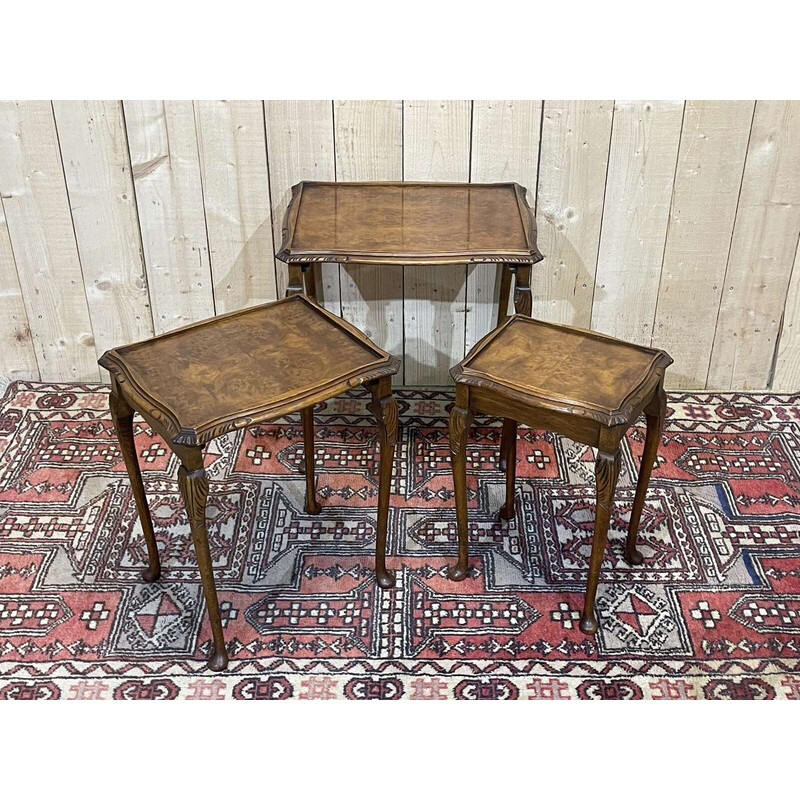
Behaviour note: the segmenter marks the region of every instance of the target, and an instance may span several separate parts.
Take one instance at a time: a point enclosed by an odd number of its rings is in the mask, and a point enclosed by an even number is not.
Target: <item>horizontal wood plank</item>
[[[224,313],[277,299],[277,294],[263,108],[261,101],[243,101],[205,100],[195,102],[199,153],[216,314]]]
[[[193,322],[212,317],[215,313],[194,113],[192,101],[125,101],[124,110],[142,239],[156,333],[162,333]]]
[[[519,183],[528,189],[528,200],[531,208],[535,208],[542,105],[541,101],[486,100],[474,102],[472,118],[471,182],[496,182],[511,181]],[[467,351],[496,325],[501,271],[502,267],[492,264],[479,264],[467,266],[465,347]]]
[[[687,101],[659,292],[652,344],[668,351],[675,361],[665,375],[668,388],[690,389],[705,385],[718,311],[723,292],[724,278],[739,195],[754,106],[753,102],[733,101]]]
[[[20,286],[1,198],[0,200],[0,376],[12,380],[41,380],[26,311]]]
[[[757,101],[722,296],[706,388],[724,390],[734,388],[761,390],[767,388],[773,367],[773,359],[790,280],[800,226],[800,101]]]
[[[0,103],[0,192],[41,377],[44,381],[99,381],[100,375],[80,261],[75,238],[51,103],[47,101],[6,101]]]
[[[649,345],[654,319],[683,113],[683,101],[617,101],[615,105],[598,261],[592,310],[592,327],[597,330],[638,344]]]
[[[544,102],[540,169],[538,181],[537,216],[540,251],[546,255],[545,261],[534,267],[532,278],[532,315],[536,318],[590,328],[612,123],[613,101],[556,101]]]
[[[402,181],[402,101],[334,101],[336,176],[339,181]],[[403,266],[341,265],[341,309],[343,318],[355,325],[380,347],[396,356],[403,356]]]
[[[465,341],[466,266],[423,267],[409,265],[405,267],[404,324],[404,382],[408,385],[447,385],[451,381],[447,370],[463,357]],[[470,162],[470,101],[404,101],[404,180],[468,182]]]
[[[274,241],[277,249],[282,241],[282,223],[285,210],[289,202],[293,185],[303,180],[332,181],[336,179],[332,103],[327,100],[279,101],[269,100],[264,102],[266,126]],[[341,314],[341,302],[339,268],[338,263],[314,264],[317,289],[323,306],[334,313]],[[287,265],[277,262],[277,290],[280,297],[285,294],[288,278]]]
[[[54,110],[70,204],[98,357],[110,348],[150,338],[154,331],[141,245],[139,225],[121,105],[119,101],[54,101]]]

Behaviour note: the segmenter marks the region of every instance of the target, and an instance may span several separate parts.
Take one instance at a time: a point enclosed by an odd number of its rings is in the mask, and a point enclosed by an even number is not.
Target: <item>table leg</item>
[[[516,269],[516,277],[514,295],[515,313],[530,316],[532,315],[532,298],[530,286],[531,270],[531,265],[518,265]]]
[[[469,408],[469,388],[464,385],[456,385],[456,403],[451,411],[449,422],[449,435],[455,499],[455,505],[458,535],[458,559],[456,564],[448,570],[449,579],[460,582],[466,577],[468,566],[468,527],[466,473],[466,443],[473,416]]]
[[[305,280],[305,292],[308,298],[319,304],[319,300],[317,292],[316,270],[317,268],[314,263],[310,263],[303,265],[303,276]]]
[[[626,543],[626,560],[633,565],[640,565],[643,561],[643,556],[636,548],[638,529],[651,474],[657,455],[666,409],[666,394],[660,385],[657,393],[645,410],[647,429],[634,502],[631,514]]]
[[[505,505],[500,509],[499,516],[501,520],[509,520],[513,518],[515,513],[515,489],[516,467],[517,429],[517,424],[516,420],[505,418],[503,422],[502,446],[506,462],[506,490]]]
[[[597,498],[595,523],[588,579],[583,612],[580,622],[580,630],[587,634],[594,634],[598,626],[594,609],[597,588],[606,544],[614,493],[620,469],[620,453],[618,449],[613,452],[598,451],[595,469]]]
[[[287,265],[288,271],[288,282],[285,295],[287,297],[297,294],[304,293],[304,285],[303,266],[295,263],[290,263]]]
[[[131,485],[132,491],[139,516],[148,552],[148,566],[142,571],[142,579],[149,583],[158,580],[161,573],[158,549],[135,446],[133,427],[134,411],[120,395],[112,391],[109,398],[110,410]]]
[[[497,326],[501,325],[508,317],[508,310],[512,273],[512,268],[506,263],[498,265],[501,272],[500,279],[501,277],[500,287],[498,309]]]
[[[222,671],[227,667],[228,661],[224,638],[209,546],[206,523],[206,506],[208,491],[208,478],[203,466],[202,447],[182,447],[172,446],[182,462],[178,472],[178,483],[186,507],[213,636],[214,644],[208,663],[208,668],[214,671]]]
[[[368,385],[373,396],[369,407],[376,419],[379,436],[380,459],[379,488],[376,541],[376,572],[378,584],[385,589],[391,588],[395,583],[394,573],[386,569],[386,545],[389,503],[394,451],[398,426],[398,408],[391,391],[391,377],[385,377]]]
[[[316,499],[315,492],[315,457],[313,411],[313,406],[302,409],[301,413],[303,429],[306,488],[305,511],[309,514],[315,515],[320,513],[321,509]]]

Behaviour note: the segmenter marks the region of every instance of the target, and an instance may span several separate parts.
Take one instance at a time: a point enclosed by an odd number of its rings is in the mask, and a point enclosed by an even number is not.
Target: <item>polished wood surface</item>
[[[386,569],[385,555],[391,473],[398,420],[398,408],[391,392],[391,378],[400,362],[371,343],[362,333],[299,293],[287,299],[208,320],[153,339],[109,351],[99,361],[112,375],[110,407],[147,545],[148,566],[143,573],[144,581],[158,580],[161,571],[158,550],[133,437],[133,414],[137,410],[154,431],[163,437],[179,459],[178,483],[186,507],[213,636],[208,668],[220,671],[228,664],[214,578],[205,515],[209,484],[203,461],[203,444],[226,432],[300,410],[303,427],[305,463],[305,513],[318,515],[322,510],[316,499],[313,430],[313,406],[362,383],[373,393],[370,408],[375,416],[379,434],[380,463],[376,537],[376,580],[383,589],[394,585],[394,575]]]
[[[610,420],[617,415],[626,416],[624,406],[653,373],[654,367],[665,359],[663,351],[635,346],[594,332],[540,321],[517,315],[505,326],[501,335],[490,335],[477,344],[460,365],[465,373],[488,380],[555,405],[572,408],[578,415],[586,408]]]
[[[378,348],[355,328],[311,302],[305,295],[298,294],[280,301],[244,310],[189,326],[147,341],[111,350],[99,359],[137,404],[157,418],[172,439],[181,444],[201,444],[229,430],[295,411],[352,387],[397,370],[398,360]]]
[[[463,580],[468,570],[468,531],[466,477],[466,447],[468,429],[476,412],[504,418],[501,458],[506,470],[506,499],[498,515],[505,521],[515,516],[516,429],[519,423],[538,429],[548,429],[597,448],[596,475],[597,507],[581,629],[584,633],[593,634],[597,627],[594,605],[609,525],[614,493],[620,469],[620,443],[628,428],[643,411],[647,421],[647,435],[626,544],[626,558],[630,564],[641,565],[643,558],[636,548],[638,526],[665,416],[667,399],[663,389],[664,371],[673,361],[664,351],[634,345],[589,331],[535,320],[517,314],[478,342],[464,360],[450,371],[456,382],[456,401],[450,415],[450,439],[459,545],[458,561],[450,570],[452,580]]]
[[[345,183],[301,182],[294,187],[283,225],[283,241],[277,257],[291,263],[322,261],[355,262],[369,264],[434,264],[484,262],[535,263],[543,259],[537,248],[535,218],[525,198],[525,188],[513,183],[490,184],[394,182],[390,183]]]

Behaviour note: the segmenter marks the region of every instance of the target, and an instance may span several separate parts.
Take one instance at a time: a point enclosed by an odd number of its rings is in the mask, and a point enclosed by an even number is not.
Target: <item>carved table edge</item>
[[[279,418],[298,409],[335,397],[347,390],[397,373],[401,362],[400,357],[387,355],[385,361],[366,366],[326,383],[315,386],[288,399],[250,409],[246,409],[229,416],[215,419],[197,428],[181,427],[174,412],[155,400],[140,387],[133,378],[116,359],[113,351],[108,351],[99,359],[99,363],[113,375],[125,397],[135,410],[148,416],[164,427],[172,443],[187,446],[199,446],[231,431]]]

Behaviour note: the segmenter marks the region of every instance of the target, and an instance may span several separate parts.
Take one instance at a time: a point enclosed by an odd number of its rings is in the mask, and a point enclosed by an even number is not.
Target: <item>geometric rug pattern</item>
[[[454,395],[446,391],[396,391],[400,416],[388,526],[388,566],[397,572],[397,588],[382,590],[374,577],[377,434],[363,388],[315,407],[319,517],[304,514],[303,443],[299,415],[227,434],[207,447],[209,537],[230,660],[228,671],[213,674],[204,667],[212,641],[188,524],[177,486],[177,459],[137,416],[135,439],[162,559],[162,578],[151,585],[139,580],[147,553],[102,386],[14,382],[0,403],[0,699],[800,699],[800,408],[797,395],[670,394],[666,423],[640,526],[641,566],[627,565],[623,546],[645,434],[644,417],[627,434],[597,599],[600,630],[591,638],[578,630],[595,514],[593,449],[548,432],[519,428],[516,518],[505,524],[498,519],[505,479],[497,469],[500,421],[477,416],[466,451],[471,553],[468,579],[456,585],[445,576],[458,550],[446,423]]]

